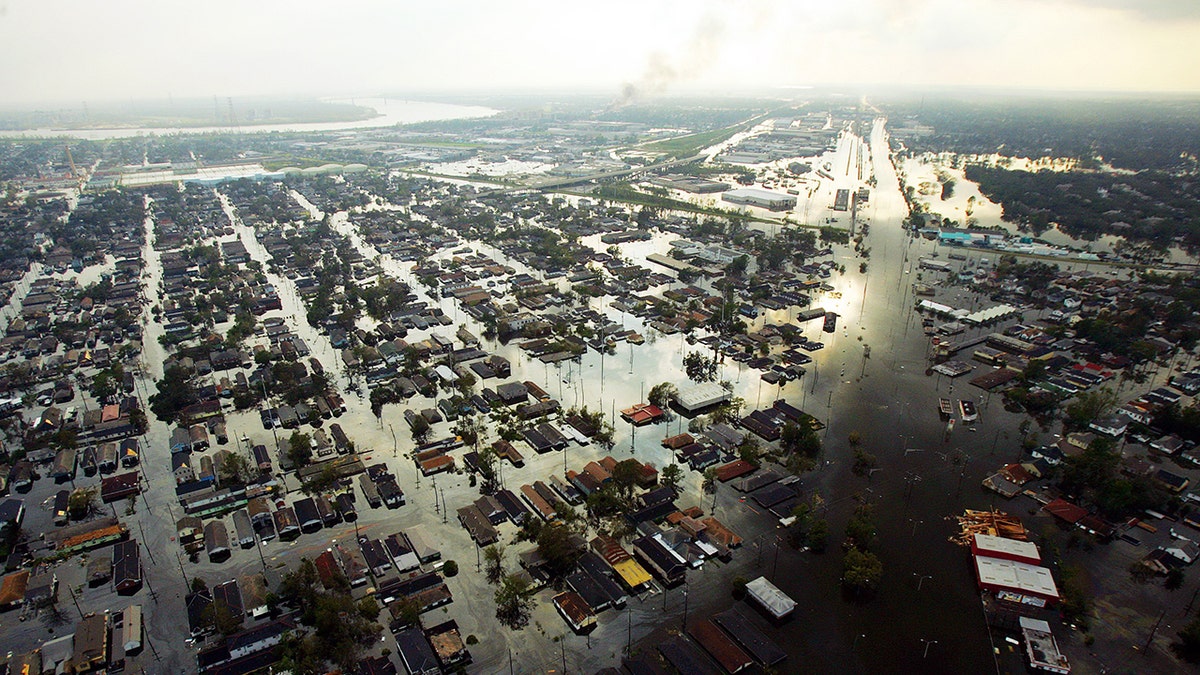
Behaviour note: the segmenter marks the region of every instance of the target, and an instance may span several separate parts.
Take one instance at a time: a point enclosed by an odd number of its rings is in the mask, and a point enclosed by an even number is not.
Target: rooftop
[[[978,577],[981,584],[1046,598],[1057,599],[1059,594],[1049,569],[1020,562],[980,555],[976,555],[975,560]]]

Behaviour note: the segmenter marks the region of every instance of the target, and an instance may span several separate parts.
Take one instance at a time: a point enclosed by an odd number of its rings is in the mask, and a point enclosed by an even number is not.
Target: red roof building
[[[636,426],[647,424],[661,419],[665,413],[658,407],[652,404],[644,403],[640,403],[628,408],[621,410],[622,417]]]
[[[1083,508],[1060,498],[1048,503],[1042,508],[1057,518],[1069,524],[1076,524],[1087,515],[1087,511]]]

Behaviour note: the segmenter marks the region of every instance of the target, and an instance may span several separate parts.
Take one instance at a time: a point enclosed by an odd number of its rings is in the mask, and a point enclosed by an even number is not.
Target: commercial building
[[[718,383],[700,383],[696,384],[680,387],[675,398],[676,405],[686,413],[691,414],[717,404],[731,400],[731,393]]]
[[[775,211],[780,211],[792,209],[797,205],[797,197],[755,188],[740,188],[722,193],[722,201],[734,204],[753,206]]]
[[[1033,669],[1063,675],[1067,675],[1072,669],[1066,656],[1062,654],[1052,633],[1049,625],[1046,621],[1025,617],[1020,617],[1019,622],[1021,629],[1026,658]]]
[[[1036,545],[1031,542],[1015,540],[997,536],[976,533],[971,543],[972,553],[977,556],[985,556],[1033,565],[1041,564],[1040,553]]]
[[[978,583],[981,589],[995,593],[999,599],[1040,607],[1055,604],[1060,597],[1049,569],[1027,563],[980,555],[975,555],[975,561]]]
[[[746,584],[747,594],[757,602],[776,619],[781,619],[789,615],[796,606],[796,602],[780,590],[764,577],[760,576]]]

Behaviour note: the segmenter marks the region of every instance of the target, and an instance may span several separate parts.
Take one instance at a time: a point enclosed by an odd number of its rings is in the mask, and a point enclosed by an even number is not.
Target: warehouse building
[[[789,210],[797,206],[797,197],[755,188],[740,188],[722,193],[722,201],[734,204],[758,207],[774,211],[780,211]]]
[[[731,393],[718,383],[700,383],[694,385],[679,387],[675,400],[676,404],[684,413],[689,415],[731,399]]]

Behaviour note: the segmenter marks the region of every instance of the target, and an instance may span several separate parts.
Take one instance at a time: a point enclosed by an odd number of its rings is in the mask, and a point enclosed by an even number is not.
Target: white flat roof
[[[748,197],[762,199],[782,199],[795,200],[794,196],[786,194],[769,191],[764,189],[749,187],[745,187],[726,191],[724,195],[739,197]]]
[[[1003,317],[1008,315],[1017,313],[1019,309],[1010,305],[1002,304],[986,309],[980,310],[963,317],[966,321],[973,323],[982,323]]]
[[[676,399],[679,406],[689,411],[701,408],[730,399],[732,394],[718,383],[700,383],[689,386],[680,387]]]
[[[790,613],[796,607],[796,602],[773,585],[763,576],[746,583],[746,591],[774,615],[780,618]]]
[[[1058,599],[1059,594],[1049,569],[1039,566],[981,555],[976,555],[975,560],[979,579],[983,584],[1000,587],[1022,593]]]
[[[982,552],[993,552],[1021,557],[1040,561],[1040,553],[1036,545],[1030,542],[1020,541],[992,535],[976,533],[975,538],[975,543],[978,550]]]

